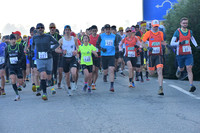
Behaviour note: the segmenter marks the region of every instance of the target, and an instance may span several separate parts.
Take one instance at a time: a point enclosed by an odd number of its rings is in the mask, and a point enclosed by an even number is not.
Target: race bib
[[[183,52],[191,52],[191,47],[189,46],[183,46],[182,49],[183,47]]]
[[[159,46],[160,44],[160,42],[152,42],[152,46]]]
[[[5,62],[5,57],[0,57],[0,64],[4,64]]]
[[[91,62],[91,56],[84,56],[83,58],[84,62]]]
[[[160,47],[151,47],[153,48],[152,53],[153,54],[159,54],[160,52]]]
[[[48,56],[47,52],[38,52],[39,56],[39,59],[47,59],[48,57]]]
[[[105,46],[113,46],[113,41],[111,40],[105,40]]]
[[[18,60],[18,57],[12,57],[8,58],[10,59],[10,64],[17,64]]]
[[[66,56],[67,57],[72,57],[73,53],[72,51],[67,51]]]
[[[128,57],[135,57],[135,51],[128,51]]]

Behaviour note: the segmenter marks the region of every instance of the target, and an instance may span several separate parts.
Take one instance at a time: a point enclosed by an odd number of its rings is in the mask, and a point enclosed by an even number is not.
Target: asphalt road
[[[13,101],[15,97],[14,92],[11,85],[6,85],[6,96],[0,96],[0,133],[200,133],[200,82],[194,82],[197,88],[197,90],[193,93],[188,93],[189,85],[188,81],[168,80],[164,79],[164,96],[157,96],[158,86],[157,79],[152,77],[150,81],[145,81],[144,83],[136,82],[136,88],[128,88],[128,76],[124,77],[118,75],[115,81],[115,93],[109,92],[109,88],[110,84],[102,82],[102,76],[101,74],[97,82],[97,89],[91,94],[85,93],[82,91],[83,83],[83,76],[81,75],[78,84],[78,89],[71,98],[67,94],[65,89],[57,90],[57,95],[50,95],[50,87],[48,90],[48,101],[43,101],[40,97],[36,97],[34,92],[31,89],[31,83],[27,81],[27,87],[20,93],[21,97],[21,101]]]

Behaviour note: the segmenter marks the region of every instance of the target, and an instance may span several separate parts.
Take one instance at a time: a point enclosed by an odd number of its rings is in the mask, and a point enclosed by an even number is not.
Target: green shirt
[[[93,65],[92,55],[92,51],[96,51],[97,50],[96,47],[95,47],[91,44],[89,44],[86,46],[83,44],[79,46],[78,52],[82,53],[81,54],[81,60],[80,64],[83,65],[88,65],[86,66]]]
[[[176,30],[173,36],[179,38],[179,32],[180,31]],[[189,35],[188,34],[188,28],[186,32],[185,32],[180,29],[181,33],[185,36]],[[193,36],[193,33],[190,29],[191,37]]]

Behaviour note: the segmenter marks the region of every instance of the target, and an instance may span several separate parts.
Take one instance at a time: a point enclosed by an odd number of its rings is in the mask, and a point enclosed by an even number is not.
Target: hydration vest
[[[162,51],[162,46],[161,44],[162,40],[161,33],[159,30],[157,35],[156,35],[152,33],[154,32],[150,31],[149,43],[149,47],[152,47],[154,49],[150,52],[149,50],[149,55],[162,55],[163,54]]]
[[[137,53],[137,49],[133,46],[135,46],[137,41],[136,37],[132,37],[130,38],[126,37],[124,40],[125,48],[126,46],[125,51],[125,56],[130,57],[137,57],[138,56]]]
[[[179,45],[179,55],[187,55],[192,53],[191,50],[190,42],[191,34],[190,30],[188,30],[188,35],[186,36],[184,36],[180,30],[181,29],[178,29],[179,33],[179,42],[186,41],[186,44],[182,45]]]

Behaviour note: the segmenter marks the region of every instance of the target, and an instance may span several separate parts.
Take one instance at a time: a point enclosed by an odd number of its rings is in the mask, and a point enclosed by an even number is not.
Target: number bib
[[[160,52],[160,47],[151,47],[153,48],[152,53],[153,54],[159,54]]]
[[[66,55],[64,56],[67,57],[72,57],[73,53],[72,51],[67,51]]]
[[[18,60],[18,57],[12,57],[8,58],[10,59],[10,64],[17,64]]]
[[[83,58],[84,62],[91,62],[91,56],[84,56]]]
[[[135,57],[135,51],[128,51],[128,57]]]
[[[183,46],[182,48],[183,52],[191,52],[191,47],[189,46]]]
[[[5,57],[0,57],[0,64],[4,64],[5,62]]]
[[[111,40],[105,40],[105,46],[113,46],[113,41]]]
[[[39,56],[39,59],[47,59],[48,57],[48,56],[47,52],[38,52]]]

